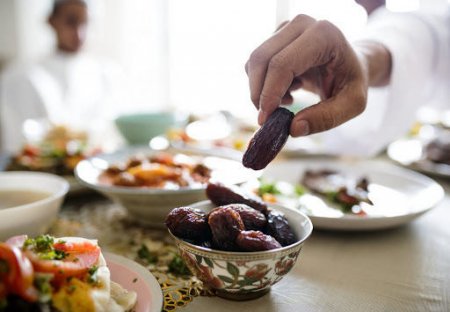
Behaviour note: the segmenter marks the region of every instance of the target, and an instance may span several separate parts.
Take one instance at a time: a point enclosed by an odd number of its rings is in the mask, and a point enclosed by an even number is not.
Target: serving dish
[[[407,224],[436,206],[444,197],[444,192],[441,186],[433,180],[419,173],[380,161],[330,159],[324,160],[318,160],[291,160],[272,163],[264,172],[263,177],[275,181],[285,181],[292,184],[298,184],[306,170],[330,170],[342,172],[348,175],[357,177],[366,176],[370,182],[368,187],[370,200],[373,204],[366,204],[364,208],[365,215],[344,212],[325,198],[309,193],[305,194],[290,202],[289,205],[306,213],[311,219],[316,229],[355,231],[379,230]]]
[[[163,305],[163,297],[161,288],[155,277],[145,268],[136,262],[122,256],[106,252],[104,255],[111,273],[111,280],[123,286],[125,289],[133,291],[137,293],[137,304],[132,310],[136,312],[161,312]]]
[[[246,300],[258,298],[270,291],[271,286],[281,280],[293,267],[305,242],[310,235],[313,228],[310,219],[300,211],[277,205],[268,206],[284,214],[297,238],[295,243],[279,248],[269,250],[248,252],[232,251],[224,251],[195,245],[176,236],[169,231],[176,243],[182,257],[190,269],[204,284],[221,297],[233,300]],[[208,200],[193,204],[189,206],[207,213],[217,206]]]
[[[43,194],[40,199],[23,205],[0,209],[0,240],[16,235],[23,234],[34,236],[44,233],[51,225],[57,216],[64,198],[69,189],[69,185],[67,181],[60,177],[51,174],[35,172],[0,172],[0,191],[5,192],[19,191],[26,192],[39,192]],[[23,196],[28,196],[25,192]]]
[[[183,187],[176,189],[166,189],[147,187],[132,187],[109,185],[100,182],[99,178],[102,174],[110,165],[123,162],[135,155],[143,155],[147,156],[157,155],[160,151],[153,150],[147,147],[132,147],[110,154],[102,154],[80,162],[75,171],[76,177],[83,185],[100,192],[125,207],[128,211],[130,215],[140,222],[153,226],[163,228],[164,226],[163,221],[168,212],[175,207],[185,205],[205,199],[205,185],[197,185],[193,187]],[[212,170],[211,175],[211,180],[218,181],[230,184],[240,184],[261,174],[245,168],[238,161],[224,158],[197,154],[193,156]],[[175,149],[170,149],[165,151],[167,153],[182,153],[187,151]]]
[[[393,142],[388,146],[387,153],[388,157],[397,163],[408,168],[428,174],[450,179],[450,165],[448,164],[434,162],[427,158],[425,152],[427,144],[422,140],[418,138],[405,138]]]

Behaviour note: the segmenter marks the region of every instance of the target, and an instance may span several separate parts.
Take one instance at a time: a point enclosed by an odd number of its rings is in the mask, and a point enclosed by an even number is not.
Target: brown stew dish
[[[134,156],[130,158],[125,162],[121,164],[115,164],[106,169],[99,177],[99,182],[103,184],[126,187],[147,187],[165,189],[176,189],[202,186],[208,182],[211,176],[211,169],[189,156],[181,154],[171,154],[162,152],[151,156]]]

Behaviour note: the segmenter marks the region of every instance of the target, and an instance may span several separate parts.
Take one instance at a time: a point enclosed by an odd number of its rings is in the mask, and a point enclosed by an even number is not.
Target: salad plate
[[[161,312],[163,305],[163,297],[161,288],[155,277],[145,268],[139,264],[129,259],[112,253],[105,253],[104,255],[111,273],[111,280],[123,286],[125,289],[133,291],[137,293],[137,304],[132,310],[136,312]]]
[[[262,178],[268,181],[278,181],[291,186],[291,189],[305,189],[301,194],[293,192],[288,196],[274,195],[275,200],[294,209],[299,209],[310,217],[316,229],[354,231],[377,230],[396,227],[408,223],[436,206],[444,197],[443,188],[433,180],[419,173],[384,162],[380,161],[350,160],[335,159],[323,160],[291,160],[275,162],[266,168]],[[301,181],[306,172],[315,170],[322,172],[335,172],[351,180],[365,180],[368,199],[357,206],[357,211],[345,209],[327,196],[323,196],[302,186]]]

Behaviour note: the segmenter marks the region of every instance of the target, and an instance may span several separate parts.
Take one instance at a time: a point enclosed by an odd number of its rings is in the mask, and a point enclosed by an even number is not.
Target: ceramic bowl
[[[45,233],[57,217],[59,211],[64,197],[69,189],[69,183],[64,179],[55,175],[45,173],[31,172],[0,172],[0,192],[11,191],[34,191],[48,194],[48,196],[30,203],[18,206],[0,209],[0,241],[16,235],[26,234],[32,237]]]
[[[191,244],[171,234],[174,239],[182,257],[194,275],[219,296],[230,300],[247,300],[257,298],[267,293],[272,285],[280,281],[294,266],[305,241],[311,234],[313,227],[309,218],[299,211],[276,205],[270,205],[271,208],[284,213],[298,239],[296,243],[280,248],[267,251],[247,252],[233,252],[210,249]],[[207,212],[216,207],[209,201],[203,201],[189,206]]]
[[[159,152],[146,147],[131,147],[115,153],[98,155],[89,159],[81,161],[75,169],[75,174],[77,178],[82,184],[103,194],[127,209],[131,217],[144,224],[163,229],[165,228],[164,221],[168,213],[175,207],[186,205],[206,199],[205,190],[206,186],[189,187],[172,190],[147,187],[123,187],[103,184],[99,182],[99,177],[104,170],[110,165],[119,163],[125,161],[135,155],[141,155],[150,156]],[[212,169],[212,179],[229,184],[241,184],[261,174],[245,168],[244,168],[240,162],[219,157],[203,155],[191,155]],[[164,151],[171,153],[185,153],[183,150],[172,149]]]
[[[151,139],[159,135],[165,134],[170,129],[174,127],[181,127],[185,125],[187,120],[186,117],[181,115],[170,112],[150,112],[148,113],[139,113],[119,116],[115,121],[115,123],[120,132],[129,144],[137,145],[138,144],[148,144]]]

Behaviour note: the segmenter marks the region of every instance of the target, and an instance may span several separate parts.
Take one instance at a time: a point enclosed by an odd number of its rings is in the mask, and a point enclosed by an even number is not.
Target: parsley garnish
[[[188,276],[192,274],[191,273],[184,261],[178,254],[176,254],[168,266],[170,272],[176,275]]]
[[[39,302],[44,303],[50,302],[51,301],[52,291],[52,287],[50,283],[54,275],[50,274],[38,273],[35,276],[34,281],[33,283],[37,290],[38,290],[39,296]]]
[[[88,273],[88,277],[87,281],[92,284],[93,284],[97,283],[98,279],[97,273],[98,271],[98,266],[95,265],[90,268],[89,267]]]
[[[58,250],[54,249],[54,238],[49,235],[41,235],[35,238],[28,238],[25,242],[23,248],[26,249],[30,249],[39,255],[39,258],[43,260],[62,260],[66,258],[68,254],[62,250]],[[61,244],[66,243],[61,240],[57,242]]]
[[[146,245],[141,245],[140,249],[137,252],[139,258],[143,260],[145,260],[149,263],[155,263],[159,260],[158,259],[157,255],[149,250]]]

